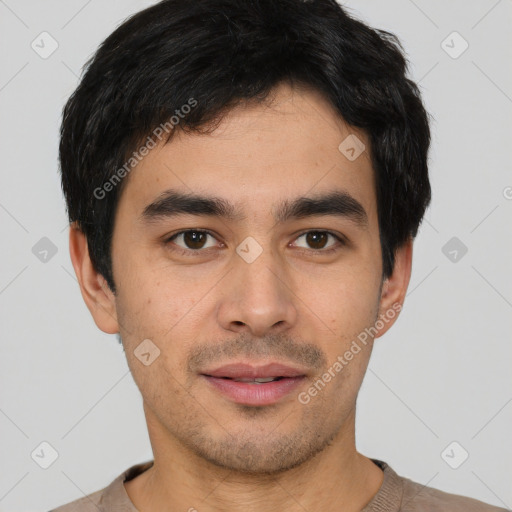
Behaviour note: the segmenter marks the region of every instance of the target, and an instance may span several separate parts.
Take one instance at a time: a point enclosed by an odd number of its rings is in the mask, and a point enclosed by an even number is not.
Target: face
[[[170,143],[153,148],[131,173],[118,204],[112,244],[113,273],[118,293],[110,298],[115,325],[113,329],[97,307],[93,313],[97,323],[104,331],[120,332],[130,368],[144,400],[144,408],[154,451],[177,445],[185,447],[194,456],[219,466],[249,473],[274,473],[290,469],[312,458],[335,440],[351,437],[356,399],[371,352],[371,337],[339,371],[335,364],[405,289],[403,281],[394,295],[387,281],[382,289],[382,266],[375,187],[367,136],[344,123],[318,93],[281,86],[275,90],[273,106],[246,106],[232,110],[212,134],[176,134]],[[233,362],[259,367],[272,363],[284,364],[300,376],[266,384],[238,383],[210,375],[217,369]],[[367,146],[357,159],[349,158],[338,147],[352,133]],[[211,202],[191,201],[180,195],[201,196]],[[378,330],[378,337],[391,325],[392,319]],[[275,377],[286,372],[274,369]]]

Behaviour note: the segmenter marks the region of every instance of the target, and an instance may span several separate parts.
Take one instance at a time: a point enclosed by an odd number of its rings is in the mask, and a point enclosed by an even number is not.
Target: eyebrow
[[[241,209],[222,198],[181,192],[171,189],[164,192],[144,208],[140,218],[143,223],[150,223],[182,215],[188,215],[216,217],[231,221],[241,221],[247,219]],[[284,223],[290,220],[319,216],[335,216],[347,219],[361,228],[368,228],[368,216],[362,204],[347,192],[341,191],[335,191],[324,194],[307,197],[299,197],[292,200],[284,200],[277,207],[274,213],[274,217],[277,223]]]

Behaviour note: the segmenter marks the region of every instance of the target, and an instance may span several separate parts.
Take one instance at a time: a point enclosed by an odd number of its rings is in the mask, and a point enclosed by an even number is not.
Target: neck
[[[333,440],[324,450],[299,466],[277,474],[255,474],[243,473],[215,465],[198,456],[152,422],[148,422],[154,453],[154,465],[137,477],[124,484],[129,497],[140,512],[178,510],[209,512],[268,512],[279,510],[290,512],[302,512],[306,510],[357,512],[364,508],[378,491],[383,481],[383,472],[375,463],[355,450],[354,411]],[[166,449],[155,449],[164,445]]]

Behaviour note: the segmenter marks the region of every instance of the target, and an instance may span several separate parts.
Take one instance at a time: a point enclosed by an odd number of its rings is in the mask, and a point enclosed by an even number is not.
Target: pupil
[[[194,231],[188,231],[184,235],[185,242],[189,248],[196,249],[200,249],[204,243],[205,233],[198,232]]]
[[[314,248],[321,248],[325,245],[326,237],[327,239],[327,235],[326,233],[316,232],[311,232],[307,234],[307,243]],[[321,247],[317,247],[319,238],[323,239],[324,243],[320,243]]]

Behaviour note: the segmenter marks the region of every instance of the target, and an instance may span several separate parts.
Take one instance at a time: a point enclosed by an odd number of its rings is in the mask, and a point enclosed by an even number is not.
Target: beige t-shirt
[[[385,462],[375,459],[370,459],[383,470],[384,476],[383,482],[379,490],[368,505],[360,512],[503,512],[507,512],[507,509],[492,506],[474,499],[448,493],[416,483],[406,478],[401,477]],[[51,512],[139,512],[132,503],[125,489],[123,482],[134,478],[141,473],[152,466],[153,460],[132,466],[121,474],[109,485],[103,489],[50,511]]]

